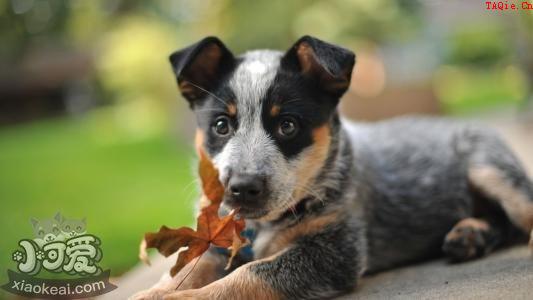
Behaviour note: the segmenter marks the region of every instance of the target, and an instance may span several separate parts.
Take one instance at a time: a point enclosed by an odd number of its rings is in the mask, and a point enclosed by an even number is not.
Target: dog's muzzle
[[[242,173],[233,173],[229,180],[227,189],[228,193],[226,202],[229,205],[236,208],[247,209],[258,209],[263,207],[267,198],[267,181],[266,176],[260,174]]]

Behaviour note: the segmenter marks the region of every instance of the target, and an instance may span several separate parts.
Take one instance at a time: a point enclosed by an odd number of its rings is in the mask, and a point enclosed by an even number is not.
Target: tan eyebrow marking
[[[273,118],[274,117],[278,115],[279,115],[280,111],[280,106],[278,105],[273,105],[271,109],[270,114]]]
[[[227,105],[228,112],[230,116],[235,116],[237,112],[237,106],[236,108],[235,104],[231,103]]]

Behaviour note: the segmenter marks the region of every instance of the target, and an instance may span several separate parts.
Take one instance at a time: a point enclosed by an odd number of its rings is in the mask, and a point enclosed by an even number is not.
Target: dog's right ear
[[[316,80],[316,83],[325,91],[337,97],[342,96],[349,86],[353,67],[355,63],[355,54],[349,50],[323,41],[317,38],[309,36],[303,36],[290,48],[282,59],[281,63],[283,67],[299,72],[309,78]]]
[[[205,97],[217,84],[219,80],[233,68],[235,60],[233,55],[217,37],[207,37],[194,44],[181,50],[179,50],[170,55],[169,59],[171,63],[177,79],[178,85],[183,96],[188,100],[191,107],[193,107],[196,101]]]

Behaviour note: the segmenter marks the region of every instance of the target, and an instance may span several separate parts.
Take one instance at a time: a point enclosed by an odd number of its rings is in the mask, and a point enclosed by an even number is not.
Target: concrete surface
[[[485,258],[459,264],[450,264],[443,260],[434,261],[420,265],[407,267],[363,278],[355,292],[339,299],[488,299],[533,299],[533,261],[529,250],[525,245],[503,250],[492,254]]]
[[[443,260],[432,261],[423,264],[406,267],[363,278],[355,292],[339,299],[533,299],[533,260],[527,246],[518,246],[501,250],[484,258],[461,264],[450,264]],[[118,289],[104,296],[103,299],[124,299],[135,292],[146,288],[157,282],[161,275],[172,265],[175,258],[171,257],[167,260],[161,257],[154,259],[152,267],[142,266],[137,267],[116,281]],[[533,168],[533,124],[520,124],[509,118],[496,118],[492,117],[484,121],[500,131],[529,171],[530,179]]]

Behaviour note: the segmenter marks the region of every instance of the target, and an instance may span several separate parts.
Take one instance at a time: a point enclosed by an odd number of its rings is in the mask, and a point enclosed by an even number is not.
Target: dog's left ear
[[[218,38],[214,37],[207,37],[194,44],[173,53],[169,58],[176,76],[181,93],[188,101],[192,108],[198,100],[206,96],[216,85],[219,80],[228,72],[229,72],[234,64],[234,56]]]
[[[346,91],[349,86],[353,67],[355,63],[355,54],[351,51],[341,47],[331,44],[310,36],[303,36],[290,48],[282,59],[281,63],[282,67],[295,71],[300,72],[304,75],[317,81],[322,89],[336,97],[340,97]]]

